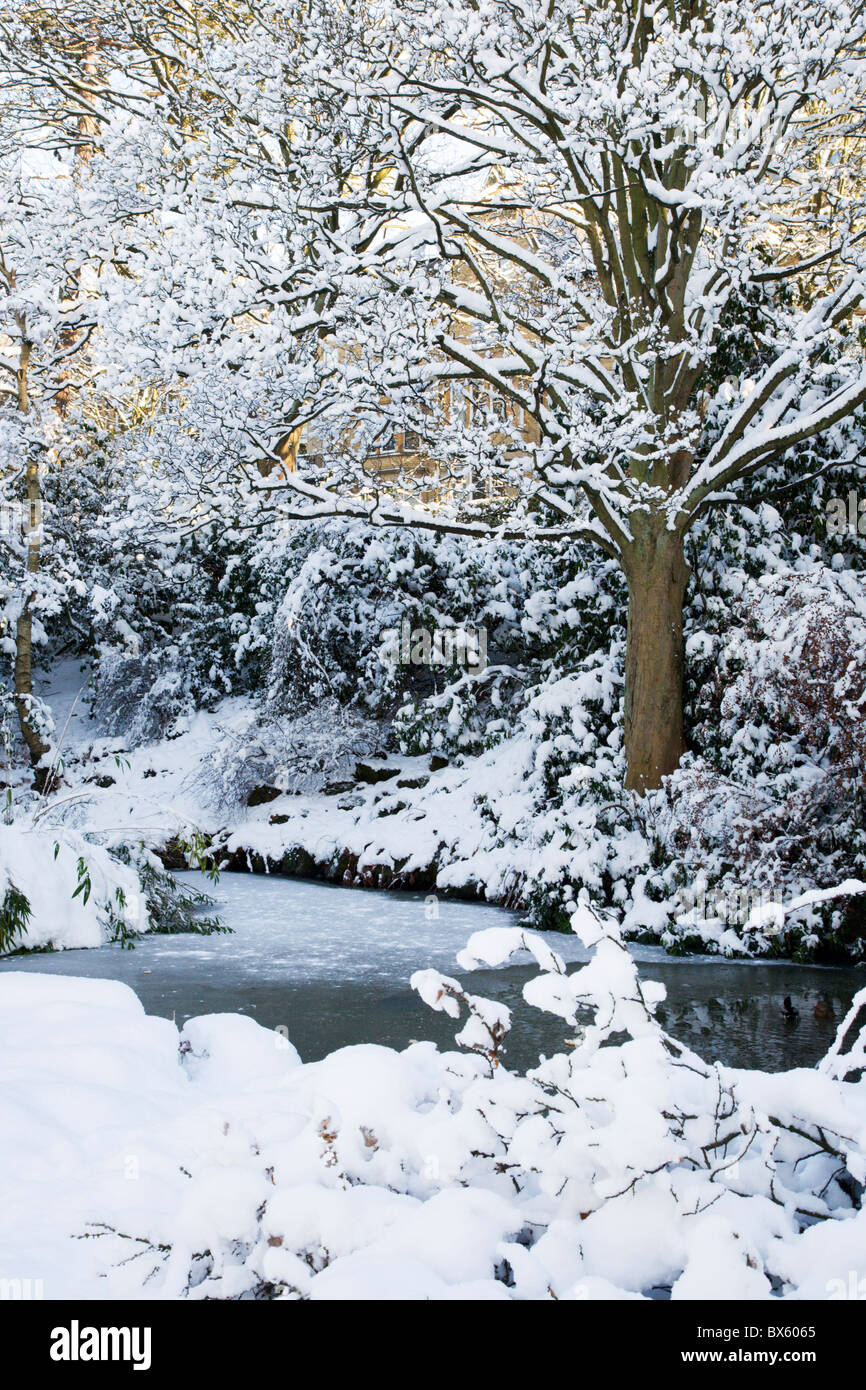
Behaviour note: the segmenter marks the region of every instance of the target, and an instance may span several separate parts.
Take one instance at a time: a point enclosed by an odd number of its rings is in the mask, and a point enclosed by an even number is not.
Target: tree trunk
[[[32,704],[32,592],[28,587],[25,591],[23,604],[17,621],[14,669],[14,695],[20,728],[34,770],[49,749],[49,745],[43,741],[33,717]],[[42,501],[38,465],[34,460],[28,464],[25,521],[27,531],[26,584],[30,585],[39,573],[41,554]]]
[[[13,680],[14,699],[21,733],[28,750],[31,765],[35,770],[49,747],[42,739],[33,717],[32,704],[32,587],[40,570],[42,533],[42,497],[38,462],[33,457],[27,462],[26,489],[23,529],[26,534],[26,554],[23,603],[17,620]],[[26,324],[22,315],[17,321],[21,336],[17,376],[17,410],[23,414],[29,414],[29,373],[32,345],[26,333]],[[14,273],[9,277],[14,286]]]
[[[24,598],[17,622],[14,668],[14,696],[20,729],[35,773],[35,785],[42,790],[50,773],[38,766],[51,747],[43,739],[33,715],[32,658],[33,596],[41,565],[43,534],[43,500],[38,458],[31,457],[27,462],[25,516],[26,552]],[[33,343],[28,335],[26,318],[22,313],[17,320],[21,340],[17,382],[17,410],[26,416],[30,411],[29,380]],[[97,118],[86,111],[76,117],[77,132],[81,139],[76,152],[76,174],[90,162],[94,148],[93,140],[98,130]],[[72,373],[61,367],[54,406],[61,418],[65,416],[70,402]],[[98,47],[94,39],[86,47],[82,64],[85,81],[92,79],[98,73]],[[65,328],[58,336],[62,356],[71,355],[78,337],[76,328]],[[80,290],[80,270],[74,268],[61,295],[70,302]],[[15,284],[14,269],[10,274],[10,283]]]
[[[683,632],[683,606],[689,571],[684,556],[682,535],[666,529],[663,517],[649,515],[634,517],[633,540],[624,559],[629,591],[626,664],[625,712],[626,788],[642,792],[659,787],[662,778],[675,770],[684,751],[683,708],[684,653]]]

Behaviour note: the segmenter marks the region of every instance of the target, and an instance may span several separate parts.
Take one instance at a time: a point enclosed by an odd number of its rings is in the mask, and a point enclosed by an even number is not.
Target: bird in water
[[[782,1017],[791,1022],[796,1022],[799,1018],[799,1011],[794,1007],[790,995],[784,997],[781,1011]]]
[[[832,1020],[836,1017],[835,1012],[831,1004],[826,999],[819,999],[813,1010],[814,1016],[817,1020]]]

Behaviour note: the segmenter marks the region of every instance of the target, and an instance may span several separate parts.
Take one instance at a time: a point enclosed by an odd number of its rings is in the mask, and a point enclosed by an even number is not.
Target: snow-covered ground
[[[350,877],[359,882],[382,865],[406,883],[434,866],[436,887],[444,893],[469,887],[494,901],[504,901],[526,877],[557,871],[563,856],[557,844],[545,845],[546,827],[533,822],[526,782],[532,748],[526,736],[516,736],[476,759],[431,770],[431,757],[390,756],[374,768],[394,773],[387,781],[357,785],[344,794],[286,794],[254,807],[232,799],[228,764],[239,770],[258,742],[254,708],[246,698],[225,699],[215,711],[198,711],[173,738],[128,749],[123,738],[104,738],[86,710],[87,672],[74,661],[60,662],[41,692],[52,708],[60,732],[66,784],[52,795],[41,816],[44,827],[67,825],[109,843],[137,837],[156,847],[195,828],[216,836],[226,852],[252,864],[255,856],[277,865],[289,852],[302,852],[319,868],[345,855],[352,857]],[[659,928],[664,918],[655,904],[643,898],[644,916],[633,927]],[[482,812],[480,792],[495,797],[498,818],[495,824]],[[624,837],[619,852],[626,858],[637,850],[633,837]]]
[[[414,1151],[420,1167],[443,1117],[436,1104],[438,1062],[431,1044],[415,1048],[409,1061],[378,1047],[354,1048],[314,1067],[302,1068],[291,1045],[245,1018],[218,1015],[191,1022],[181,1039],[170,1022],[146,1016],[131,991],[117,983],[28,976],[0,980],[0,1062],[3,1128],[0,1278],[40,1280],[46,1298],[172,1297],[186,1285],[188,1254],[245,1235],[261,1202],[270,1199],[263,1272],[290,1277],[316,1296],[505,1297],[506,1289],[492,1278],[491,1252],[514,1223],[506,1202],[487,1193],[452,1192],[432,1205],[379,1184],[349,1190],[327,1162],[327,1125],[353,1128],[364,1151],[361,1122]],[[170,1227],[179,1253],[164,1264],[135,1241]],[[322,1244],[336,1263],[319,1276],[292,1251]],[[98,1239],[96,1222],[119,1226],[131,1241]],[[365,1268],[352,1274],[352,1252],[366,1247]],[[268,1159],[278,1166],[281,1191],[267,1179]],[[374,1168],[382,1165],[373,1145],[366,1149]]]

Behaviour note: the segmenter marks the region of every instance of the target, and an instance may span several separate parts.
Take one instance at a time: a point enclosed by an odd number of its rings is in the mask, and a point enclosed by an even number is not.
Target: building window
[[[501,422],[505,422],[507,418],[507,404],[506,399],[499,391],[495,391],[485,383],[475,383],[468,394],[469,414],[469,424],[482,426],[486,424],[490,415],[495,419]]]
[[[384,426],[376,438],[373,445],[373,451],[380,454],[392,454],[396,452],[395,430],[391,424]]]

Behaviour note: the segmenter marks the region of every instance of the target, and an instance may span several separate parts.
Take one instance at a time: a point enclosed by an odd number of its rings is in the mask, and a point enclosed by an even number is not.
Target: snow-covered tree
[[[375,273],[404,234],[393,225],[394,175],[381,111],[366,95],[348,96],[326,81],[328,61],[360,35],[356,14],[305,0],[295,5],[151,5],[125,16],[108,2],[105,26],[125,26],[120,66],[135,71],[134,90],[123,96],[145,141],[142,177],[160,192],[160,209],[128,262],[133,278],[118,290],[132,347],[126,363],[137,376],[169,384],[160,418],[152,423],[153,453],[171,451],[173,476],[161,495],[175,507],[195,505],[198,526],[217,510],[238,510],[238,482],[259,486],[248,523],[261,526],[269,513],[261,494],[295,471],[303,432],[310,428],[344,446],[329,458],[329,470],[307,460],[306,476],[292,482],[305,501],[302,514],[334,511],[329,493],[320,506],[316,480],[352,491],[364,477],[361,463],[381,422],[379,396],[368,366],[369,342],[382,297]],[[143,58],[151,64],[148,78],[139,69]]]
[[[440,312],[435,342],[448,371],[485,382],[535,421],[540,437],[528,483],[506,458],[499,465],[520,493],[547,504],[575,534],[589,535],[619,558],[629,583],[629,635],[626,662],[627,785],[648,788],[676,766],[682,749],[682,603],[689,575],[682,548],[687,529],[741,479],[852,414],[866,398],[855,314],[864,297],[861,188],[844,137],[859,128],[863,91],[863,8],[829,0],[670,5],[633,0],[533,0],[519,7],[497,0],[473,5],[384,0],[369,7],[369,26],[354,57],[391,114],[393,158],[411,247],[399,286]],[[754,364],[745,379],[720,385],[712,375],[727,316],[748,300],[755,305]]]
[[[93,113],[80,100],[72,110],[26,82],[23,72],[11,72],[0,107],[0,331],[4,349],[0,365],[0,421],[4,443],[2,478],[4,497],[4,640],[13,662],[13,699],[20,729],[32,765],[37,768],[49,750],[46,726],[34,697],[32,680],[34,629],[41,634],[42,619],[62,605],[64,592],[77,581],[74,554],[46,517],[46,482],[67,463],[70,444],[77,436],[82,404],[95,376],[88,348],[98,317],[92,276],[106,252],[106,186],[87,177],[97,126]],[[72,60],[85,77],[95,69],[96,49],[91,36],[78,41]]]
[[[620,561],[629,584],[629,635],[626,663],[627,785],[642,791],[675,769],[684,746],[682,606],[689,575],[683,539],[696,518],[727,499],[737,482],[851,416],[866,398],[856,316],[863,294],[861,186],[851,153],[862,97],[862,16],[858,7],[821,0],[679,5],[534,0],[526,6],[376,1],[341,10],[339,52],[323,36],[307,66],[308,140],[288,140],[295,163],[327,109],[330,157],[361,110],[381,141],[362,181],[354,165],[325,229],[310,176],[302,212],[327,257],[328,304],[339,305],[349,283],[373,284],[363,305],[319,328],[317,364],[329,333],[342,338],[342,356],[330,361],[343,408],[372,413],[386,397],[404,415],[444,383],[451,396],[450,438],[435,441],[440,461],[475,448],[485,488],[470,487],[461,507],[426,513],[357,475],[325,478],[307,467],[260,485],[290,491],[293,514],[351,513],[382,522],[486,533],[588,536]],[[296,32],[280,6],[240,5],[257,71]],[[751,360],[740,379],[718,378],[725,333],[748,316]],[[453,406],[462,384],[491,393],[469,420]],[[359,206],[376,213],[377,233],[358,251]],[[524,428],[504,427],[492,403],[503,397]],[[304,276],[322,271],[304,244]],[[226,69],[236,72],[238,49],[223,47]],[[294,259],[284,284],[297,286],[300,267]],[[258,98],[248,128],[261,137]],[[261,176],[257,153],[249,179]]]
[[[682,606],[689,578],[683,540],[696,519],[730,499],[742,480],[842,425],[866,400],[857,314],[863,298],[863,192],[856,156],[864,84],[862,7],[835,0],[666,5],[638,0],[457,3],[453,0],[359,0],[332,12],[315,1],[234,0],[226,6],[153,4],[131,12],[106,1],[101,26],[112,33],[119,78],[90,98],[131,106],[154,133],[144,173],[163,189],[155,241],[130,259],[137,308],[129,313],[134,371],[171,383],[153,454],[173,460],[154,480],[160,495],[204,526],[217,512],[261,528],[276,510],[287,516],[355,515],[375,522],[485,535],[589,538],[618,560],[629,584],[625,717],[628,787],[644,791],[676,768],[684,746]],[[370,470],[367,458],[379,429],[399,418],[424,435],[442,477],[464,472],[464,485],[431,510]],[[744,368],[732,378],[724,349],[733,327],[745,333]],[[303,429],[313,426],[327,447],[298,456]],[[44,80],[65,88],[54,62]]]

